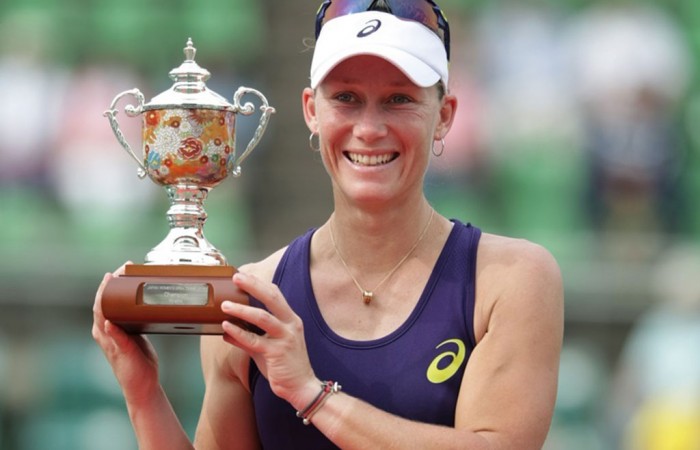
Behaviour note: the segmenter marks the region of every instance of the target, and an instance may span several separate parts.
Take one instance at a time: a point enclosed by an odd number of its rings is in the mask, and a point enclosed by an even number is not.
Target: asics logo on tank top
[[[437,384],[442,383],[448,380],[456,374],[461,366],[464,362],[466,357],[466,347],[463,341],[459,339],[450,339],[444,341],[437,346],[436,350],[441,348],[447,346],[448,350],[435,357],[428,368],[426,374],[428,380],[432,383]]]
[[[376,32],[381,27],[382,23],[379,19],[374,19],[365,23],[365,26],[358,32],[357,37],[360,38],[366,37]]]

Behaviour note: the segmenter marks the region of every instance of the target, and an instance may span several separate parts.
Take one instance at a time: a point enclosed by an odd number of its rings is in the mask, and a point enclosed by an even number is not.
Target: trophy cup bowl
[[[237,88],[231,103],[206,87],[205,82],[211,75],[194,61],[196,51],[190,38],[184,50],[186,60],[169,74],[175,82],[171,88],[145,103],[143,94],[136,88],[118,94],[105,114],[118,141],[138,165],[137,173],[140,178],[148,177],[166,190],[170,204],[167,215],[170,228],[166,237],[146,255],[143,265],[126,265],[124,275],[112,279],[105,288],[102,298],[104,317],[134,333],[220,334],[221,324],[226,318],[220,310],[220,303],[225,299],[248,302],[235,288],[230,279],[236,269],[228,264],[223,254],[204,238],[203,227],[207,217],[203,204],[209,192],[230,175],[240,176],[242,163],[259,143],[274,110],[259,91],[245,87]],[[250,115],[256,110],[252,102],[242,103],[242,97],[249,94],[257,96],[261,102],[261,117],[254,135],[240,156],[236,157],[236,140],[235,127],[237,114]],[[117,104],[126,96],[133,96],[137,105],[126,105],[124,111],[128,117],[142,116],[142,157],[136,155],[120,130],[117,118]]]

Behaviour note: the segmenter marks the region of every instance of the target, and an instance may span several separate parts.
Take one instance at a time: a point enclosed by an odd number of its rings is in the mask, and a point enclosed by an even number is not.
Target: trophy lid
[[[169,73],[170,78],[175,81],[171,88],[155,97],[143,107],[144,110],[186,108],[193,109],[236,110],[233,106],[223,97],[206,87],[205,82],[210,76],[210,72],[199,66],[194,60],[196,51],[191,38],[188,38],[184,51],[185,55],[185,60],[179,67],[172,69]]]

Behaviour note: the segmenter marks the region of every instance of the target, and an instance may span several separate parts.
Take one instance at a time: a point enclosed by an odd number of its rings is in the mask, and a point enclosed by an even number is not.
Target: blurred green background
[[[442,0],[452,27],[451,89],[459,96],[460,108],[444,154],[433,161],[427,177],[427,192],[438,211],[493,232],[531,239],[551,249],[562,267],[566,292],[566,332],[556,416],[545,449],[699,450],[700,446],[700,176],[700,2],[690,0],[646,1],[512,1]],[[136,448],[121,396],[109,368],[90,335],[93,296],[103,274],[130,260],[137,262],[166,234],[165,191],[136,176],[136,167],[116,141],[103,114],[118,93],[138,86],[148,100],[171,86],[167,73],[182,62],[184,42],[192,36],[199,64],[213,74],[207,86],[230,100],[238,85],[260,89],[277,111],[260,145],[244,165],[241,178],[225,180],[208,198],[206,236],[236,265],[262,257],[326,218],[331,209],[330,184],[317,155],[310,151],[300,106],[300,92],[307,84],[316,1],[170,0],[4,0],[0,5],[0,362],[0,449],[106,450]],[[162,359],[162,380],[189,434],[194,431],[203,392],[196,337],[158,336],[152,338]],[[140,121],[119,115],[120,122],[133,147],[140,147]],[[258,119],[244,116],[237,124],[239,147],[251,138]]]

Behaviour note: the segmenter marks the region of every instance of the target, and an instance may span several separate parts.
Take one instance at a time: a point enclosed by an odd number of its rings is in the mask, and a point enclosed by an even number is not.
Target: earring
[[[435,142],[433,142],[432,151],[433,155],[437,157],[440,157],[443,153],[445,149],[445,142],[444,138],[440,140],[441,146],[440,151],[438,152],[436,152],[435,147]]]
[[[316,133],[312,132],[309,137],[309,145],[310,149],[314,152],[316,152],[320,151],[320,137],[318,133]],[[317,145],[314,145],[314,137],[318,137],[318,141]]]

